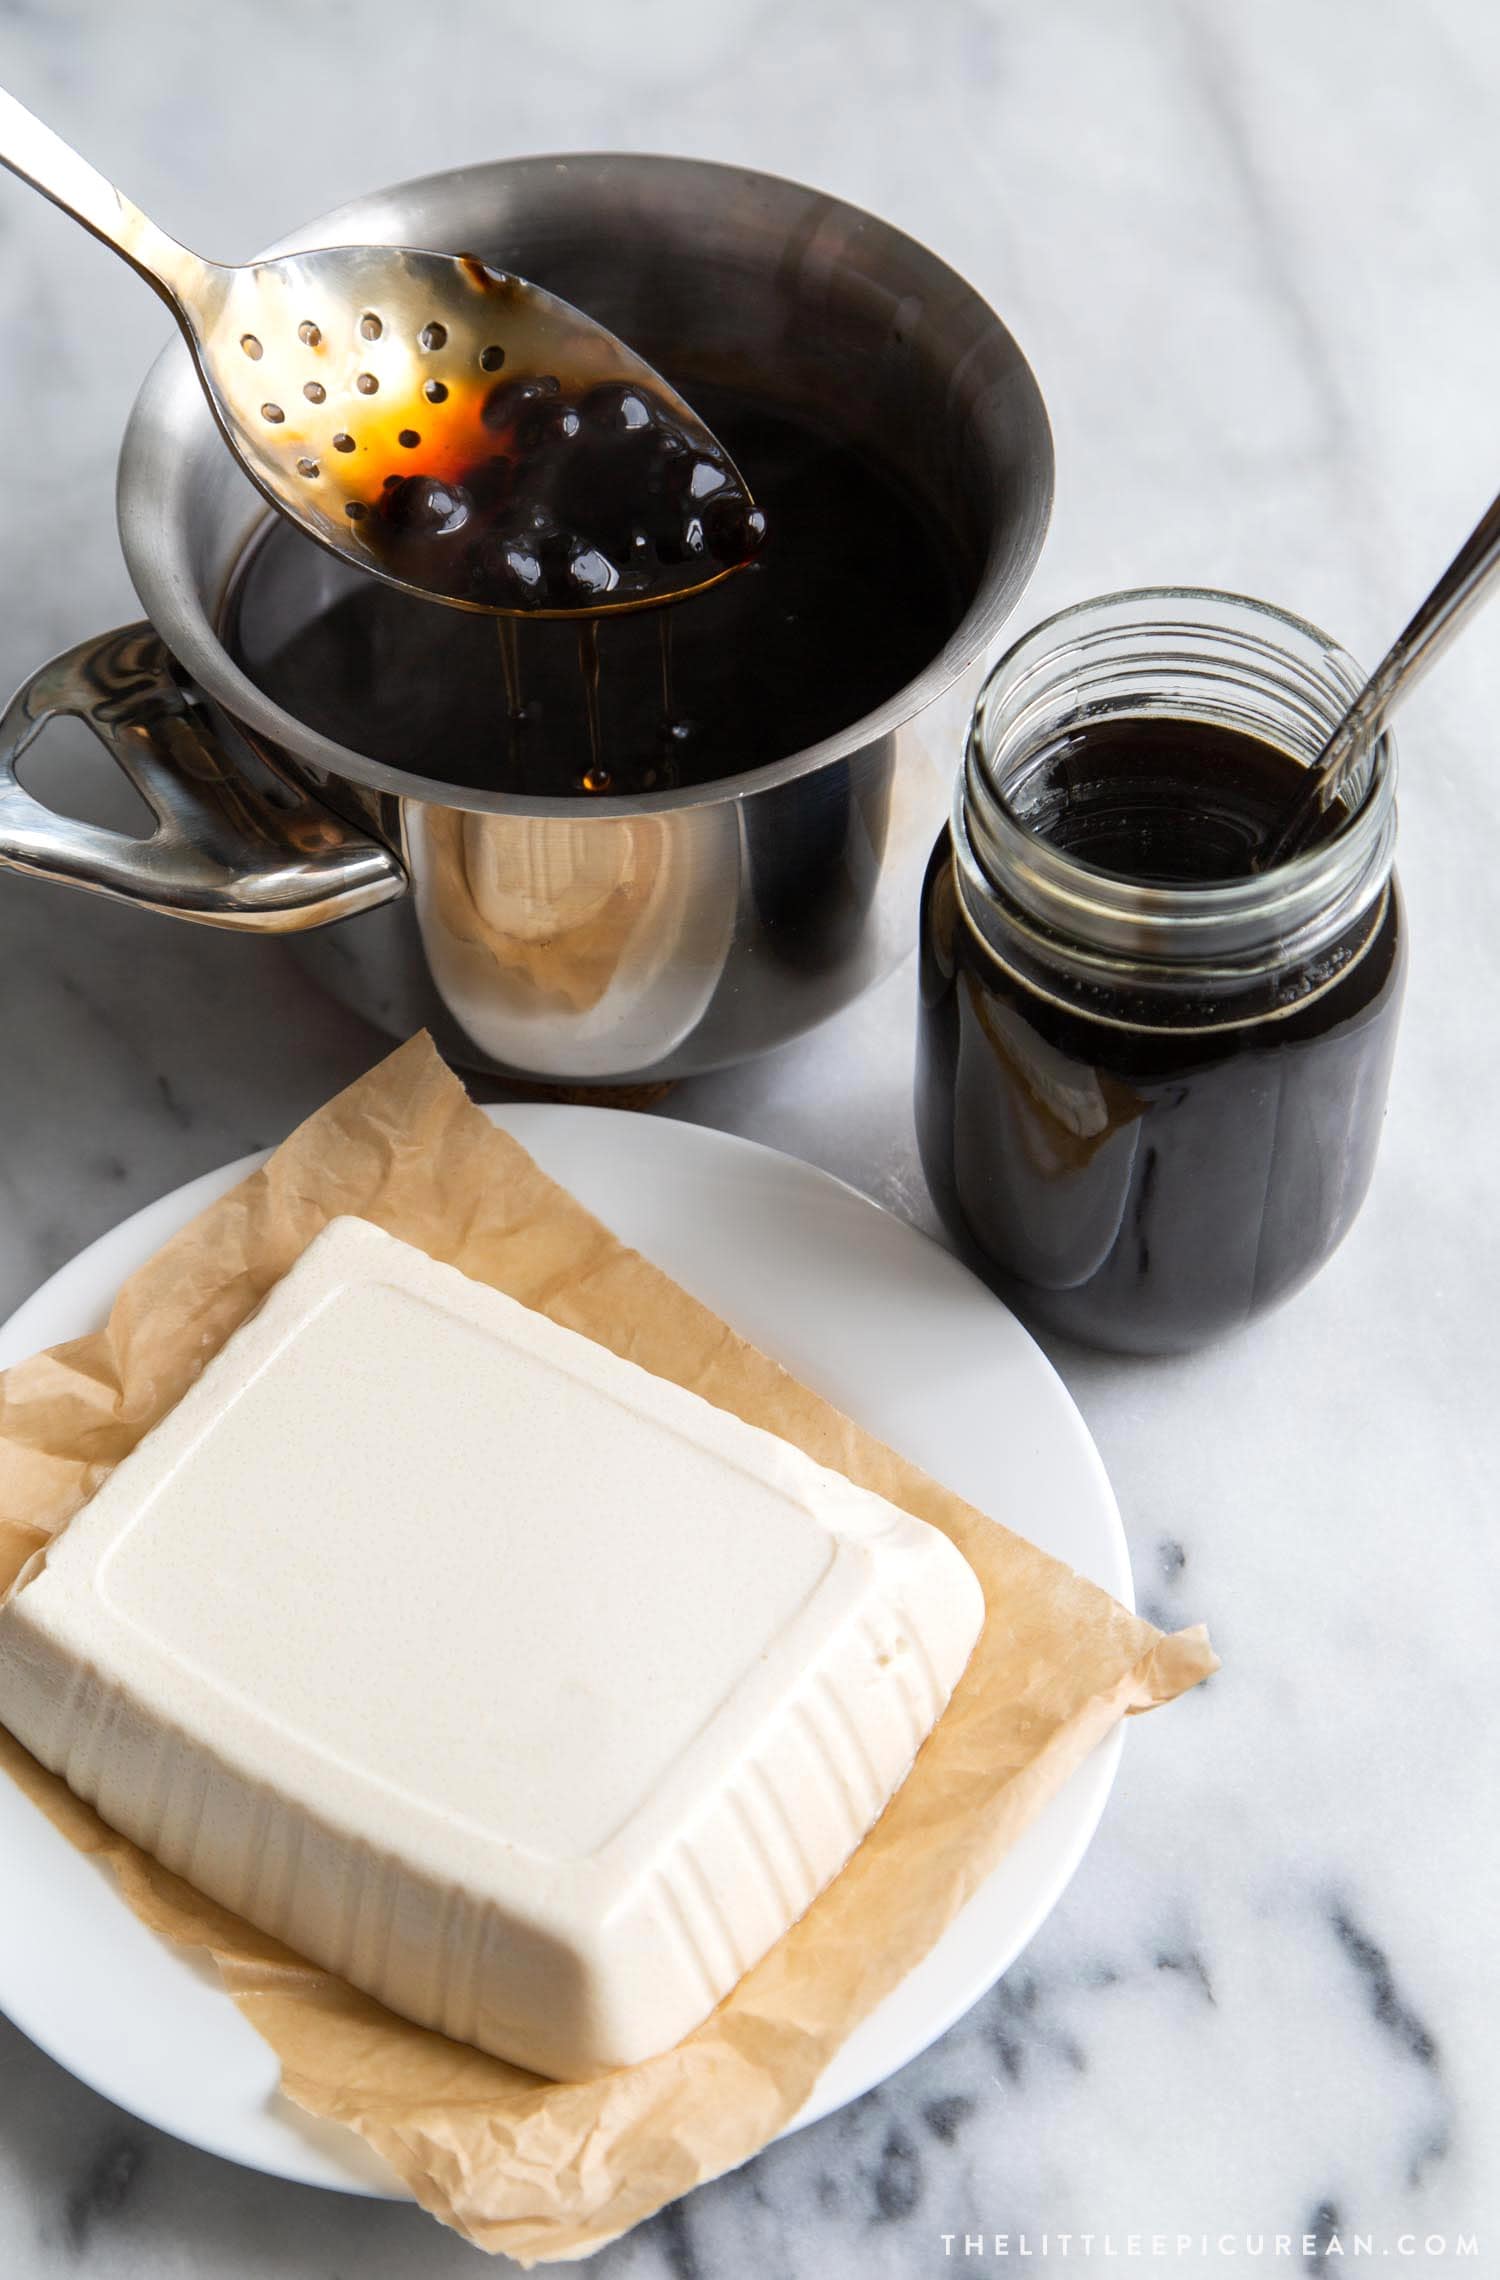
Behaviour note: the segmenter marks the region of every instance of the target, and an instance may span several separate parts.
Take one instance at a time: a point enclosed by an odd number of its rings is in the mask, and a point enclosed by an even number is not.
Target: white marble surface
[[[1119,1785],[1085,1869],[1025,1958],[967,2020],[883,2090],[669,2212],[597,2262],[612,2280],[869,2279],[940,2273],[982,2232],[981,2270],[1054,2269],[1344,2271],[1362,2234],[1399,2269],[1500,2271],[1500,2009],[1488,1911],[1496,1886],[1497,1361],[1497,1076],[1500,616],[1475,628],[1406,717],[1403,858],[1415,957],[1382,1164],[1361,1225],[1323,1278],[1283,1316],[1194,1361],[1130,1366],[1058,1350],[1119,1488],[1145,1607],[1161,1620],[1208,1618],[1227,1667],[1206,1690],[1132,1730]],[[1298,608],[1371,657],[1485,502],[1497,479],[1500,18],[1486,0],[1052,0],[719,0],[575,0],[564,10],[453,0],[434,10],[268,0],[10,0],[0,11],[0,76],[188,239],[231,256],[378,180],[521,149],[635,145],[738,158],[821,182],[922,235],[988,292],[1035,361],[1057,427],[1058,516],[1023,618],[1112,586],[1172,579],[1241,588]],[[380,1053],[384,1040],[317,996],[283,953],[0,877],[0,1308],[133,1206],[287,1126]],[[123,2280],[447,2280],[482,2260],[415,2212],[280,2185],[179,2147],[102,2104],[0,2023],[0,2272]],[[111,531],[111,460],[130,397],[163,329],[149,295],[57,215],[0,181],[0,430],[6,450],[0,680],[134,609]],[[926,1226],[908,1102],[914,982],[909,968],[825,1032],[761,1065],[680,1088],[666,1112],[724,1124],[826,1164]]]

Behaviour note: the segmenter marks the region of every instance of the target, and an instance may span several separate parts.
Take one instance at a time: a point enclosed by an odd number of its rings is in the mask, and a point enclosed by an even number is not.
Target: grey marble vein
[[[1471,631],[1403,718],[1402,868],[1415,955],[1376,1190],[1344,1252],[1287,1312],[1225,1348],[1175,1364],[1125,1364],[1053,1345],[1119,1490],[1143,1606],[1160,1623],[1209,1620],[1226,1669],[1168,1715],[1136,1724],[1100,1834],[1066,1897],[1006,1979],[899,2077],[640,2228],[590,2267],[610,2280],[922,2280],[956,2266],[942,2238],[985,2237],[968,2271],[1106,2272],[1105,2235],[1133,2274],[1347,2272],[1366,2233],[1391,2271],[1500,2271],[1500,2024],[1491,1917],[1499,1867],[1494,1627],[1500,1605],[1497,1077],[1500,617]],[[1053,535],[1017,627],[1085,594],[1155,580],[1237,587],[1305,612],[1371,660],[1495,489],[1500,358],[1500,14],[1485,0],[811,0],[574,0],[566,10],[455,0],[436,10],[284,0],[3,0],[0,76],[188,240],[231,258],[374,182],[515,150],[652,146],[764,164],[865,202],[935,245],[995,301],[1034,360],[1055,422],[1060,486]],[[138,1204],[283,1132],[382,1053],[385,1041],[317,994],[286,950],[174,925],[0,875],[0,1311]],[[413,2209],[346,2199],[240,2171],[108,2108],[0,2021],[0,2277],[16,2280],[457,2280],[488,2263]],[[112,460],[132,395],[165,327],[152,297],[58,215],[0,179],[1,680],[136,610],[112,532]],[[825,1165],[930,1230],[909,1105],[914,985],[909,968],[823,1033],[754,1066],[679,1087],[664,1112],[748,1133]],[[126,821],[94,758],[59,730],[36,759],[60,800]],[[1125,2260],[1128,2234],[1246,2243]],[[1399,2257],[1401,2235],[1443,2237],[1444,2255]]]

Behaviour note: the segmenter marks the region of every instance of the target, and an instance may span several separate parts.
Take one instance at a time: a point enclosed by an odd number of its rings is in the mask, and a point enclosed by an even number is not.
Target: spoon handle
[[[187,298],[207,266],[160,229],[58,136],[5,91],[0,88],[0,161],[117,251],[173,305]]]
[[[1486,596],[1500,563],[1500,499],[1498,495],[1422,604],[1390,648],[1327,741],[1279,838],[1261,859],[1265,869],[1295,852],[1304,834],[1333,801],[1346,774],[1378,734],[1392,702],[1409,691],[1444,650],[1471,613]]]

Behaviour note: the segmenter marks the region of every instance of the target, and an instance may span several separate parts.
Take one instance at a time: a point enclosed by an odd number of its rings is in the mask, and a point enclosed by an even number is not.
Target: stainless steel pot
[[[221,444],[182,343],[173,342],[150,372],[129,422],[119,469],[118,515],[126,562],[151,621],[82,644],[45,666],[15,697],[0,727],[0,863],[213,925],[302,936],[302,954],[338,997],[397,1035],[425,1024],[461,1064],[550,1080],[605,1083],[688,1074],[764,1051],[829,1016],[898,961],[913,937],[919,869],[945,811],[947,784],[922,749],[922,716],[978,664],[1034,567],[1050,505],[1053,451],[1034,377],[1004,325],[965,283],[920,245],[848,204],[778,179],[694,160],[593,155],[504,161],[438,175],[354,202],[270,250],[358,240],[476,250],[583,305],[680,381],[729,376],[829,413],[898,467],[937,512],[974,590],[963,621],[922,673],[881,708],[807,751],[709,786],[596,803],[490,794],[407,773],[326,739],[273,703],[239,668],[218,633],[226,589],[268,510]],[[54,815],[20,787],[14,764],[44,720],[75,713],[96,731],[155,813],[156,833],[142,842]]]

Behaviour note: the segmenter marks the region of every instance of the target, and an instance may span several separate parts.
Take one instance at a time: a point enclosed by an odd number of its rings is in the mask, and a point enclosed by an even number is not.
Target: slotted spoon
[[[599,615],[697,592],[731,574],[740,562],[690,552],[620,594],[594,589],[559,607],[521,606],[444,587],[440,550],[431,548],[426,577],[405,576],[373,550],[383,493],[419,470],[432,485],[455,484],[496,453],[492,406],[498,379],[565,373],[571,386],[640,389],[680,432],[688,452],[711,460],[749,505],[750,491],[720,443],[676,391],[607,329],[555,296],[472,255],[367,245],[330,247],[236,267],[207,262],[172,239],[15,99],[0,89],[0,161],[117,251],[163,297],[190,345],[206,396],[233,452],[271,504],[329,549],[407,591],[496,615]]]
[[[1500,582],[1500,499],[1498,495],[1347,709],[1308,770],[1306,780],[1280,832],[1261,854],[1256,868],[1267,870],[1298,853],[1381,731],[1387,719],[1442,653],[1479,605],[1492,597]]]

